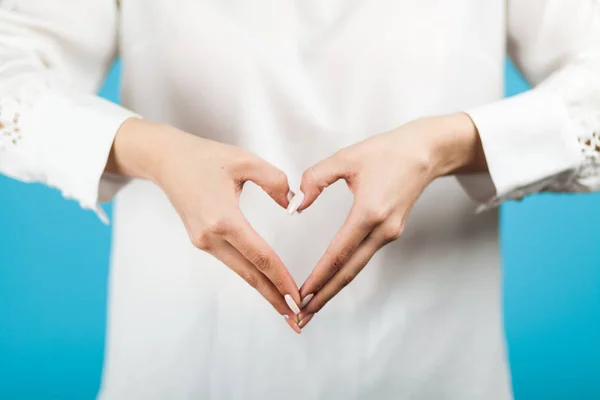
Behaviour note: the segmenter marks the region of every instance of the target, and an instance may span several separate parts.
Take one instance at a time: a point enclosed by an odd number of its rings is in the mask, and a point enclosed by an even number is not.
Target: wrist
[[[130,118],[123,123],[117,132],[109,158],[107,166],[107,171],[133,178],[145,179],[154,181],[158,175],[165,156],[165,151],[167,148],[169,132],[174,129],[162,124],[148,121],[136,118]]]
[[[464,112],[436,117],[432,117],[433,128],[429,130],[431,141],[430,147],[431,151],[432,168],[436,176],[442,176],[463,173],[484,171],[487,169],[481,141],[476,127],[470,117]]]

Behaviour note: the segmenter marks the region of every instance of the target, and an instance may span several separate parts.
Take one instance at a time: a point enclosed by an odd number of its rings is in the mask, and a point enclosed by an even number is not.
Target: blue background
[[[40,185],[28,185],[0,176],[0,399],[93,399],[99,387],[103,357],[110,228],[101,224],[91,212],[83,212],[73,201],[64,201],[59,194]],[[517,400],[536,399],[600,399],[600,242],[600,195],[537,195],[518,203],[506,204],[502,210],[502,243],[505,279],[505,317],[514,387]],[[511,65],[507,63],[507,96],[528,89],[526,84]],[[118,102],[118,66],[110,74],[101,94]]]

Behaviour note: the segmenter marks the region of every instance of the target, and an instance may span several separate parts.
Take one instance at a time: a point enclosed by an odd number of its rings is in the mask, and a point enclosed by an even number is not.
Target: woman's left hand
[[[466,114],[461,113],[439,117],[428,117],[413,121],[387,133],[378,135],[341,150],[310,168],[303,174],[301,188],[306,197],[299,208],[299,212],[310,206],[326,187],[341,179],[345,180],[354,197],[354,202],[349,215],[310,275],[300,289],[305,306],[299,316],[301,329],[330,300],[356,277],[378,250],[401,236],[408,216],[417,199],[430,182],[437,177],[470,168],[485,170],[485,161],[475,126]]]

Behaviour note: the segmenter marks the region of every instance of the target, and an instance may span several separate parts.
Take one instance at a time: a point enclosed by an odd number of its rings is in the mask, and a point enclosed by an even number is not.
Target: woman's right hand
[[[259,292],[281,314],[285,316],[290,326],[299,333],[296,317],[300,296],[296,283],[281,260],[270,246],[249,224],[239,207],[239,197],[245,182],[251,181],[258,185],[284,209],[288,206],[290,195],[287,177],[281,170],[247,151],[237,147],[200,138],[165,125],[131,118],[125,122],[117,134],[107,169],[126,175],[150,179],[162,188],[179,214],[195,247],[209,253],[219,259]],[[139,145],[145,142],[141,151]]]

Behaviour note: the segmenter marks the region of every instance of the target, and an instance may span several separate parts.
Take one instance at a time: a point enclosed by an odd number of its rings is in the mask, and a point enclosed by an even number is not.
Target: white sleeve
[[[39,182],[60,190],[65,197],[76,199],[83,208],[95,210],[102,219],[107,221],[98,204],[100,200],[109,200],[119,187],[113,179],[106,179],[103,173],[116,132],[125,120],[136,115],[132,112],[99,97],[95,94],[116,54],[117,30],[117,1],[111,0],[0,0],[0,172],[24,182]]]
[[[528,194],[538,192],[583,192],[600,190],[600,2],[593,0],[508,0],[508,51],[517,66],[534,88],[522,94],[466,111],[479,131],[490,174],[460,176],[459,180],[468,193],[485,208],[495,206],[506,200],[519,199]]]

